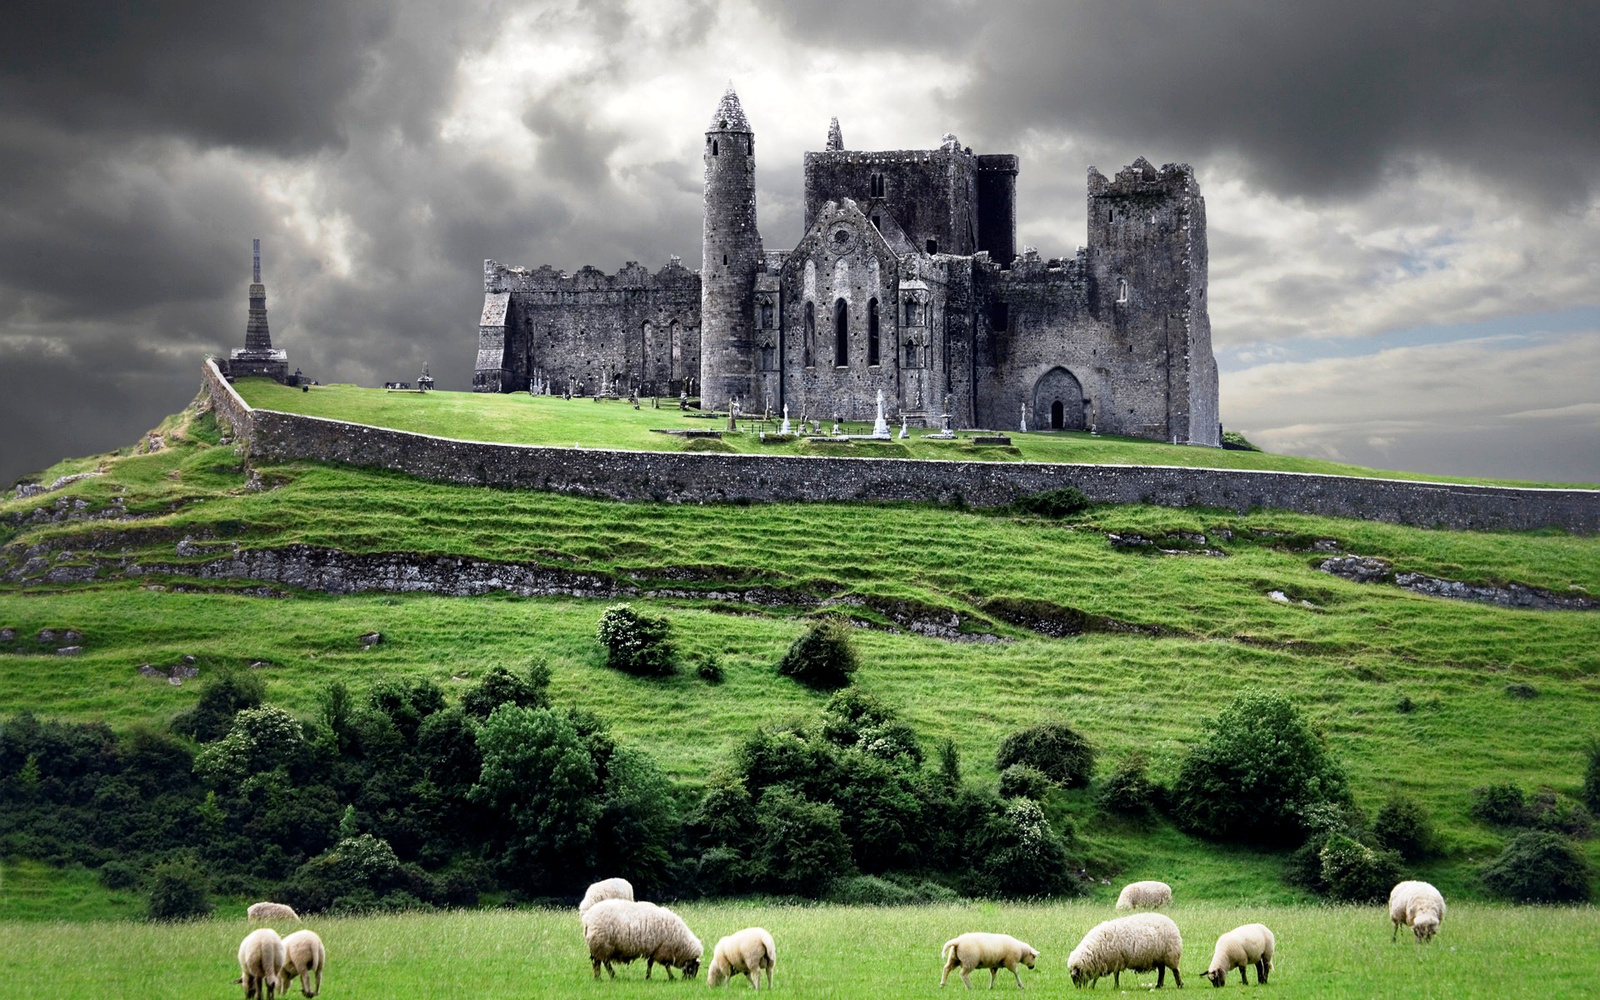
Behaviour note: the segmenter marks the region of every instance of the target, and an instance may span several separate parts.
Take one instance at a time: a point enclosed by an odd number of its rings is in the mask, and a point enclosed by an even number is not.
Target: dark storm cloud
[[[1189,159],[1220,151],[1242,155],[1260,181],[1287,193],[1349,195],[1375,182],[1398,156],[1436,156],[1556,203],[1587,194],[1600,160],[1600,6],[1560,2],[1423,4],[1368,0],[1283,4],[1251,2],[1193,3],[1134,0],[1109,5],[1033,1],[971,8],[976,74],[955,103],[983,132],[1017,134],[1027,129],[1066,130],[1150,148],[1152,158]]]

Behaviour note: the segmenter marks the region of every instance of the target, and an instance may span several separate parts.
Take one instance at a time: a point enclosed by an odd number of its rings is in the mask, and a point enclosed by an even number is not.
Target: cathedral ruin
[[[547,266],[532,270],[485,261],[485,297],[479,331],[474,390],[699,395],[706,410],[736,404],[746,413],[789,409],[796,417],[870,419],[881,391],[895,420],[936,427],[948,412],[956,426],[980,428],[1079,429],[1196,445],[1219,446],[1218,385],[1205,298],[1208,267],[1204,203],[1189,165],[1153,166],[1141,158],[1112,178],[1088,169],[1088,245],[1069,258],[1044,258],[1031,248],[1015,252],[1017,156],[974,153],[947,134],[937,149],[866,152],[846,149],[835,119],[824,150],[804,154],[804,235],[792,250],[765,249],[757,227],[754,133],[730,85],[705,133],[703,258],[698,273],[673,260],[655,273],[632,261],[613,276],[588,266],[571,275]]]

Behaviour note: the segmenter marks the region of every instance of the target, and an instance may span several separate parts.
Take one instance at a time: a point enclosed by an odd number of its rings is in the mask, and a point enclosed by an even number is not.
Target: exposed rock
[[[1318,606],[1309,600],[1301,599],[1297,600],[1290,597],[1284,592],[1280,590],[1270,590],[1266,595],[1272,600],[1279,603],[1288,604],[1296,604],[1308,608],[1315,608]]]
[[[37,633],[36,640],[42,644],[52,644],[57,641],[59,634],[57,629],[46,628],[41,630]]]
[[[79,645],[72,645],[59,648],[55,651],[57,656],[75,656],[80,655],[83,651],[83,647]]]
[[[249,669],[263,669],[272,666],[272,662],[265,660],[252,660],[249,664]]]
[[[13,642],[16,638],[16,629],[13,627],[0,628],[0,642]]]
[[[370,647],[382,643],[384,640],[382,633],[376,631],[360,635],[359,640],[360,644],[365,647]]]
[[[73,629],[67,629],[60,635],[63,642],[70,644],[76,644],[81,643],[84,637],[80,631]]]
[[[193,655],[189,654],[185,654],[181,659],[183,664],[192,665],[197,662],[197,658]]]
[[[139,673],[146,677],[153,678],[160,678],[165,679],[168,675],[166,671],[159,669],[148,663],[140,665],[137,669]]]
[[[1515,583],[1501,585],[1473,584],[1412,572],[1392,573],[1392,563],[1379,558],[1353,555],[1326,559],[1318,566],[1319,570],[1359,583],[1388,582],[1415,593],[1506,607],[1539,610],[1594,610],[1600,607],[1600,602],[1581,592],[1559,594],[1546,589]]]

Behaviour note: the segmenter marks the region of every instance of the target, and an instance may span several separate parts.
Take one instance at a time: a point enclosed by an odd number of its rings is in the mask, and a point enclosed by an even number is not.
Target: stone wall
[[[1530,530],[1554,526],[1581,533],[1600,533],[1600,490],[1525,489],[1293,473],[1177,467],[1010,463],[833,457],[806,457],[556,448],[469,442],[267,410],[250,410],[207,361],[205,381],[221,417],[249,427],[235,433],[255,459],[326,461],[389,470],[450,483],[543,490],[617,500],[669,502],[783,501],[933,501],[995,507],[1044,490],[1074,485],[1095,501],[1213,507],[1241,511],[1268,508],[1430,527],[1482,530]]]
[[[251,418],[254,411],[241,397],[223,375],[215,361],[207,357],[202,367],[203,384],[207,391],[219,422],[231,431],[232,438],[248,451],[253,426]]]

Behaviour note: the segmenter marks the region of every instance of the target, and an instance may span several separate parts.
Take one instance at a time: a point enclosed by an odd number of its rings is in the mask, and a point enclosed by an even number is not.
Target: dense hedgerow
[[[1273,694],[1246,694],[1238,696],[1217,718],[1208,722],[1205,742],[1191,750],[1182,765],[1172,790],[1174,814],[1183,827],[1209,838],[1276,844],[1296,844],[1308,833],[1303,818],[1312,805],[1349,803],[1350,793],[1342,768],[1328,755],[1321,742],[1287,699]]]

